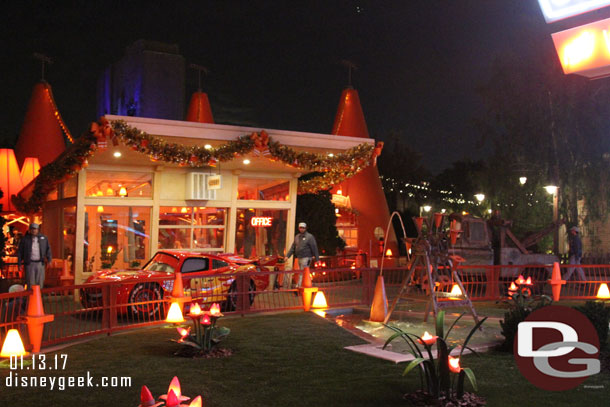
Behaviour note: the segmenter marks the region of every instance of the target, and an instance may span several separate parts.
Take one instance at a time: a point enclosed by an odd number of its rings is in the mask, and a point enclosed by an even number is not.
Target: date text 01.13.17
[[[10,356],[10,370],[65,370],[67,364],[68,354],[56,354],[48,357],[44,354],[32,354],[28,356]]]

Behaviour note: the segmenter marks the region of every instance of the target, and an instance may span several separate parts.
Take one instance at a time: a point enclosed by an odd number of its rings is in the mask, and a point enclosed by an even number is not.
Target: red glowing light
[[[458,373],[462,370],[461,369],[459,362],[459,358],[454,358],[450,356],[448,357],[449,369],[449,370],[454,373]]]
[[[217,303],[213,303],[210,309],[210,315],[213,316],[220,316],[220,305]]]
[[[439,336],[434,336],[430,335],[426,330],[424,334],[421,338],[422,339],[417,341],[421,344],[431,345],[435,343],[438,337]]]

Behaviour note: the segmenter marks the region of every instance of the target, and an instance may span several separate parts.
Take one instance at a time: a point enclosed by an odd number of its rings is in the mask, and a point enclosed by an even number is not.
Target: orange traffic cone
[[[302,287],[307,288],[312,287],[311,275],[310,274],[310,269],[309,267],[305,267],[303,271]]]
[[[171,296],[174,298],[179,298],[184,296],[183,284],[182,279],[181,272],[176,272],[173,286]]]
[[[384,322],[388,311],[387,300],[384,281],[383,276],[379,276],[376,283],[374,295],[371,307],[370,316],[369,320],[375,322]]]
[[[184,303],[191,302],[191,296],[184,296],[184,291],[182,277],[181,272],[175,272],[175,276],[172,291],[170,298],[170,302],[176,302],[179,304],[181,311],[184,311]]]
[[[551,279],[547,281],[552,287],[553,301],[559,301],[560,299],[561,286],[566,284],[566,280],[562,280],[560,268],[559,263],[555,262],[553,266],[553,270]]]
[[[54,320],[54,315],[50,314],[45,314],[43,307],[41,293],[39,284],[32,287],[32,293],[29,298],[26,317],[25,316],[28,332],[30,342],[33,348],[31,352],[36,353],[40,352],[43,332],[44,324]]]
[[[302,291],[302,297],[303,301],[304,311],[309,311],[311,307],[311,302],[314,292],[317,292],[318,288],[316,287],[312,287],[312,283],[310,273],[310,268],[306,266],[303,270],[302,288],[301,286],[300,290]]]

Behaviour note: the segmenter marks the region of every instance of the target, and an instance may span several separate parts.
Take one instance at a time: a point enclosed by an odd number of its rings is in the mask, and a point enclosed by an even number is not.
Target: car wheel
[[[226,300],[222,303],[221,310],[222,312],[226,312],[235,311],[237,307],[237,300],[238,302],[237,293],[237,287],[236,282],[233,282],[230,287],[227,296]],[[249,295],[250,305],[252,305],[254,301],[255,294],[256,288],[254,281],[250,279],[249,290]]]
[[[101,307],[103,304],[103,295],[101,290],[96,288],[81,288],[80,298],[83,308],[90,308]]]
[[[144,284],[137,284],[132,290],[129,295],[128,301],[129,305],[128,307],[129,311],[133,316],[144,319],[161,319],[164,317],[163,312],[163,303],[160,301],[163,296],[161,287],[155,283],[148,283]]]

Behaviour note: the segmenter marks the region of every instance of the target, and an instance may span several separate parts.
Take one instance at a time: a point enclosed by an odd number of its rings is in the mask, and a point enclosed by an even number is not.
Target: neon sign
[[[591,78],[598,78],[610,75],[610,18],[553,34],[552,38],[564,72],[566,74],[574,73]]]
[[[272,224],[272,217],[252,217],[250,222],[252,227],[270,227]]]
[[[610,5],[610,0],[538,0],[542,12],[547,23],[550,23],[598,9]]]

